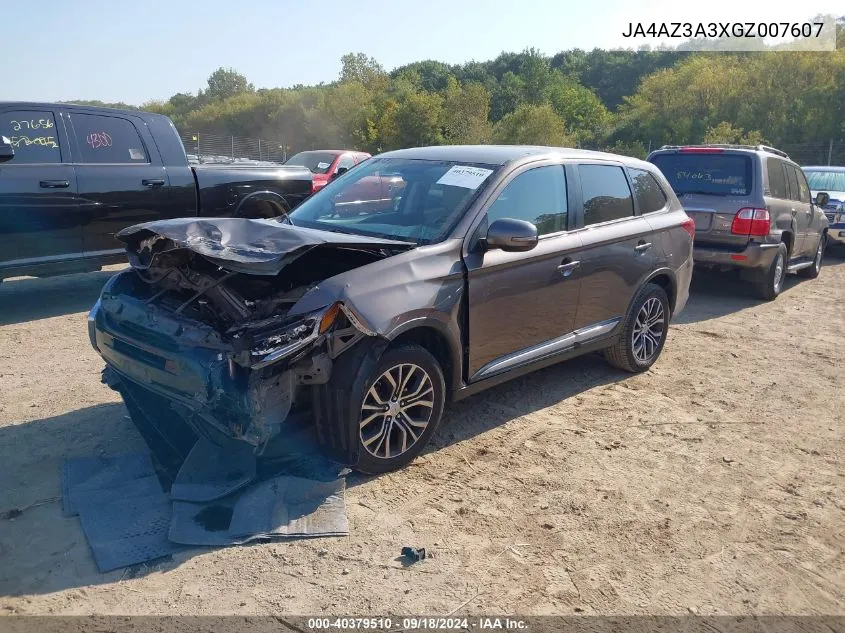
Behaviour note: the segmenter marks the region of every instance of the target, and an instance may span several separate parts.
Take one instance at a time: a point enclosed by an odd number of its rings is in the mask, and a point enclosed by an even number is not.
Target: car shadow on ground
[[[27,277],[7,279],[0,283],[0,326],[19,323],[86,311],[90,309],[96,301],[105,282],[121,269],[117,269],[42,278],[31,278]]]
[[[98,572],[77,517],[62,516],[60,474],[63,461],[69,457],[100,454],[115,454],[144,448],[144,442],[130,421],[123,403],[98,405],[43,419],[0,427],[0,477],[6,484],[0,498],[0,597],[50,593],[70,588],[111,583],[173,569],[192,557],[206,552],[208,548],[191,548],[172,557],[105,573]],[[441,425],[424,454],[430,455],[447,446],[468,440],[525,415],[551,406],[589,389],[623,380],[629,375],[609,367],[599,355],[593,354],[544,369],[463,401],[448,405]],[[287,474],[308,475],[301,470],[303,462],[326,463],[317,446],[309,427],[308,439],[295,443]],[[351,488],[376,478],[352,473],[347,476],[347,487]],[[578,424],[563,420],[561,424]]]
[[[750,284],[742,279],[735,272],[714,272],[696,270],[691,281],[689,301],[683,311],[671,320],[673,324],[689,324],[721,317],[764,303],[764,301],[753,296]],[[808,280],[794,275],[787,275],[782,293],[789,293],[791,289]]]

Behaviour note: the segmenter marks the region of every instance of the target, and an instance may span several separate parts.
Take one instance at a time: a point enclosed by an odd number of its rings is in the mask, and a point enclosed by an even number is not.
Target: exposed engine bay
[[[215,439],[215,433],[245,441],[261,450],[278,431],[293,407],[308,406],[309,386],[328,382],[334,359],[363,338],[375,336],[349,306],[340,301],[305,312],[294,310],[301,298],[325,280],[407,250],[409,244],[353,236],[306,232],[271,221],[237,219],[232,227],[229,220],[163,222],[165,230],[155,231],[150,224],[123,236],[133,269],[119,274],[108,282],[88,321],[92,343],[107,362],[108,382],[127,398],[128,391],[143,398],[146,391],[187,422],[197,434]],[[248,223],[261,223],[262,241],[245,239],[243,233],[252,229]]]

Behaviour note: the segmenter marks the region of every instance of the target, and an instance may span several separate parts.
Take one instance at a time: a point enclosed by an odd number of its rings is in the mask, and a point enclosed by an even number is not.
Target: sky
[[[204,87],[208,76],[218,67],[231,67],[245,75],[258,89],[335,81],[340,71],[340,57],[347,52],[362,52],[375,58],[387,69],[430,58],[450,63],[492,59],[504,50],[517,52],[531,46],[548,55],[568,49],[637,47],[622,36],[630,23],[672,22],[805,21],[820,13],[842,15],[841,0],[738,2],[734,0],[709,0],[705,2],[606,0],[359,0],[307,2],[296,0],[41,0],[34,6],[19,0],[0,0],[4,53],[0,60],[0,100],[52,101],[78,99],[115,100],[137,105],[152,99],[163,100],[178,92],[195,92]]]

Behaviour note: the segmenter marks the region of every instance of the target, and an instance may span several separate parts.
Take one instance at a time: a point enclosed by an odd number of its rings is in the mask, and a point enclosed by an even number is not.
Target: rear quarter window
[[[745,196],[751,193],[753,183],[752,170],[752,162],[749,156],[737,154],[707,153],[668,153],[654,156],[651,160],[663,173],[678,196],[693,193],[724,196]]]
[[[786,180],[784,169],[784,163],[778,159],[770,158],[766,160],[768,183],[771,197],[783,199],[788,199],[788,194]]]
[[[632,181],[634,197],[637,203],[640,214],[651,213],[663,209],[667,203],[667,198],[663,190],[657,181],[651,173],[645,170],[636,169],[630,168],[629,172]]]

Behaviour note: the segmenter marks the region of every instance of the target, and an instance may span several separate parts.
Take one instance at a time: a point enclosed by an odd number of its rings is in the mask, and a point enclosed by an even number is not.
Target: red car
[[[297,153],[285,161],[284,165],[302,166],[306,167],[313,173],[312,194],[325,186],[333,177],[341,174],[372,156],[368,153],[351,150],[311,150]]]

